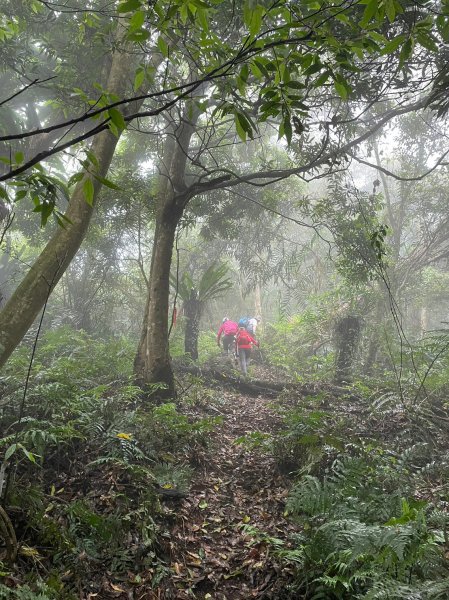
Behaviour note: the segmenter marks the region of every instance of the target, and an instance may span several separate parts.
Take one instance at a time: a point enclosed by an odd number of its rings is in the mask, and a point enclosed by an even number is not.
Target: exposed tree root
[[[13,564],[16,558],[18,549],[18,545],[16,535],[12,523],[5,510],[0,505],[0,534],[3,538],[5,542],[6,550],[6,559],[9,564]]]

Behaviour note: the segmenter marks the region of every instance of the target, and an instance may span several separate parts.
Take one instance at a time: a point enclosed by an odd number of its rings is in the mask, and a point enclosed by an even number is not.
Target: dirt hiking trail
[[[185,600],[194,598],[199,600],[280,599],[287,597],[282,591],[291,579],[291,570],[282,568],[272,552],[273,545],[263,540],[268,536],[286,541],[295,528],[284,517],[286,496],[291,481],[279,473],[272,454],[257,448],[248,450],[247,445],[234,443],[236,439],[254,432],[271,433],[280,427],[281,419],[273,408],[271,399],[245,396],[224,390],[225,401],[220,409],[224,421],[212,432],[210,445],[199,458],[200,464],[197,468],[187,497],[180,500],[163,502],[166,520],[172,524],[165,543],[172,573],[159,587],[141,598],[172,600]],[[265,439],[256,433],[257,439]]]

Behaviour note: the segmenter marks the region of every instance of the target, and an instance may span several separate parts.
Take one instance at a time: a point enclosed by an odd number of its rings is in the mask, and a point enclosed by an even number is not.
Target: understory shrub
[[[423,402],[413,410],[402,401],[397,392],[384,392],[374,399],[348,391],[347,395],[332,399],[325,391],[304,399],[292,408],[287,397],[283,398],[284,406],[285,428],[276,435],[273,446],[274,455],[280,468],[296,477],[286,508],[286,515],[297,524],[300,531],[291,541],[293,548],[282,547],[273,549],[281,559],[296,565],[296,582],[292,595],[310,600],[349,600],[361,598],[372,600],[442,600],[449,597],[449,566],[447,558],[449,517],[447,509],[449,498],[449,450],[445,433],[445,419],[438,421],[432,411],[435,400]]]
[[[349,598],[424,598],[429,599],[444,598],[442,590],[449,591],[447,561],[444,555],[445,530],[434,526],[434,507],[427,502],[410,497],[410,483],[403,467],[390,456],[362,451],[358,456],[339,455],[323,478],[306,475],[294,486],[286,508],[292,518],[302,526],[302,533],[296,537],[296,542],[303,555],[303,563],[298,575],[298,590],[308,590],[306,598],[340,599]],[[433,585],[437,591],[429,592]]]
[[[95,581],[95,574],[107,571],[117,574],[149,569],[158,570],[163,557],[158,555],[160,489],[187,490],[193,472],[186,457],[193,448],[206,445],[208,435],[220,419],[198,419],[184,415],[174,403],[158,406],[142,405],[141,390],[130,382],[132,354],[128,343],[117,341],[95,341],[84,333],[63,328],[57,332],[46,332],[39,345],[22,411],[23,388],[27,365],[23,348],[13,356],[0,383],[3,393],[0,415],[0,451],[6,475],[3,491],[4,503],[21,543],[18,556],[19,571],[32,572],[31,581],[24,581],[16,589],[0,588],[0,598],[34,600],[69,599],[82,582]]]
[[[331,327],[329,319],[323,321],[323,314],[317,308],[317,311],[309,310],[299,315],[269,325],[265,328],[263,340],[263,352],[270,363],[285,370],[299,380],[305,379],[310,380],[318,379],[322,381],[330,380],[333,376],[334,366],[334,354],[332,346]]]

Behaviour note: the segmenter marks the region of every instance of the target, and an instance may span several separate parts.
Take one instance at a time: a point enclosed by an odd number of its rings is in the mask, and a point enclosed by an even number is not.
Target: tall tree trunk
[[[176,229],[183,211],[175,210],[174,198],[171,202],[166,202],[166,209],[163,216],[157,220],[148,289],[148,295],[141,337],[134,364],[136,383],[146,391],[156,395],[161,398],[169,398],[175,395],[174,377],[169,354],[168,335],[169,287],[169,276]],[[151,386],[157,384],[163,384],[165,389],[152,390]]]
[[[167,135],[158,186],[156,218],[156,223],[149,278],[148,295],[140,340],[134,363],[135,380],[137,384],[157,399],[173,398],[176,393],[173,372],[169,352],[168,334],[169,300],[169,277],[176,230],[190,197],[185,184],[186,167],[190,142],[199,114],[198,110],[187,107],[179,125],[173,126]],[[164,389],[159,388],[159,384],[163,384]]]
[[[353,316],[345,316],[337,324],[335,330],[336,355],[335,372],[335,382],[338,384],[349,383],[351,379],[351,373],[360,333],[361,327],[361,321],[359,317]]]
[[[0,368],[5,363],[13,351],[21,341],[79,248],[85,236],[94,208],[95,202],[102,184],[96,179],[87,173],[76,186],[65,214],[70,222],[65,228],[59,227],[0,313]],[[126,89],[126,84],[132,72],[132,62],[128,54],[117,51],[114,54],[108,82],[107,90],[120,96]],[[98,161],[97,175],[104,178],[108,171],[118,140],[110,131],[104,131],[95,138],[91,149]],[[84,181],[90,177],[94,188],[94,201],[91,205],[86,202],[83,190]]]
[[[196,291],[194,291],[192,297],[184,303],[184,315],[186,319],[185,340],[185,353],[190,355],[191,359],[196,361],[198,358],[198,348],[199,326],[202,309],[202,303],[198,300]]]
[[[420,325],[420,337],[422,340],[425,336],[428,330],[429,326],[429,318],[427,306],[422,306],[420,309],[420,317],[419,321]]]
[[[381,286],[379,283],[377,290],[378,296],[376,300],[376,306],[374,315],[370,324],[370,335],[365,363],[364,366],[365,375],[369,376],[372,375],[376,361],[380,344],[380,333],[382,321],[385,311],[385,303]]]

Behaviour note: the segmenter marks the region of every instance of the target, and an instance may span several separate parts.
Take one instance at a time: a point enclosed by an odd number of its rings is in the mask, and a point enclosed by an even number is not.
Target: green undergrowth
[[[210,331],[200,331],[198,339],[198,359],[197,363],[203,364],[221,355],[221,350],[216,343],[217,336],[216,332]],[[177,325],[170,336],[170,353],[173,358],[181,358],[185,360],[186,358],[184,346],[184,320],[182,317],[178,319]]]
[[[3,490],[3,504],[13,524],[19,543],[18,555],[14,564],[8,564],[6,556],[0,566],[0,598],[19,600],[67,600],[80,597],[77,591],[89,583],[92,594],[101,588],[101,573],[130,580],[145,572],[147,586],[155,585],[167,572],[163,547],[160,542],[164,527],[160,504],[164,491],[184,492],[188,490],[196,455],[207,447],[208,435],[220,420],[216,418],[195,418],[189,411],[191,406],[202,401],[202,388],[198,380],[186,386],[180,402],[153,406],[143,403],[140,389],[131,384],[131,345],[123,340],[95,341],[86,334],[65,329],[46,333],[40,340],[23,408],[22,401],[29,354],[24,347],[12,357],[1,379],[0,448],[2,465],[6,465],[6,478]]]
[[[270,364],[282,369],[299,381],[326,381],[331,380],[333,376],[335,356],[331,341],[329,319],[323,321],[323,310],[308,310],[302,314],[268,325],[265,329],[262,341],[264,355]]]
[[[283,564],[295,572],[294,581],[284,597],[311,600],[349,600],[362,598],[372,600],[442,600],[449,597],[449,564],[447,559],[449,548],[449,449],[445,398],[432,398],[414,404],[414,389],[403,390],[402,395],[392,389],[373,395],[365,386],[354,386],[345,396],[335,397],[327,390],[301,399],[285,396],[278,401],[276,408],[284,416],[284,427],[271,437],[254,432],[237,441],[249,449],[272,453],[280,471],[291,478],[292,485],[284,516],[298,525],[299,533],[288,540],[275,538],[251,526],[245,531],[254,541],[263,541]]]

